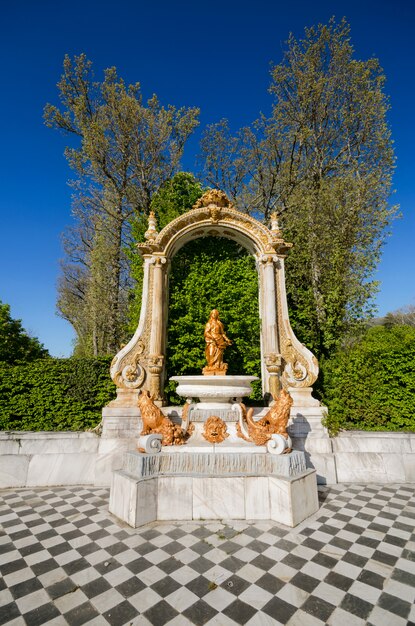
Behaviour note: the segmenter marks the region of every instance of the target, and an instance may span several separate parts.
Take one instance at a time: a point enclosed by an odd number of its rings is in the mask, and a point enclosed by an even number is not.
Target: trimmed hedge
[[[321,363],[321,375],[319,386],[322,399],[329,409],[328,416],[325,423],[331,434],[335,434],[341,429],[375,431],[415,431],[415,327],[401,325],[387,328],[381,326],[369,329],[361,340],[350,348],[339,353],[331,359]]]
[[[101,420],[101,408],[115,397],[115,387],[109,375],[110,358],[89,359],[85,358],[74,358],[64,359],[44,358],[32,362],[13,365],[0,363],[0,430],[64,431],[63,430],[77,431],[95,427]]]
[[[342,430],[399,431],[415,431],[415,328],[408,326],[395,326],[391,328],[375,327],[367,331],[361,341],[320,364],[319,391],[322,399],[329,409],[326,425],[332,435]],[[61,431],[65,430],[78,431],[94,427],[100,422],[102,407],[115,397],[115,387],[109,376],[110,358],[91,359],[83,358],[56,359],[44,358],[32,362],[13,365],[0,363],[0,430]]]

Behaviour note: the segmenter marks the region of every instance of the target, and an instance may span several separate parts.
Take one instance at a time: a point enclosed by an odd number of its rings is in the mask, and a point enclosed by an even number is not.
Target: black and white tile
[[[413,485],[338,485],[320,488],[321,509],[313,516],[293,530],[271,522],[188,522],[154,523],[140,529],[131,529],[108,513],[108,489],[77,487],[42,488],[0,491],[0,625],[78,625],[111,626],[133,625],[178,626],[189,624],[215,626],[247,625],[251,626],[286,625],[294,626],[343,625],[401,626],[415,623],[415,494]]]

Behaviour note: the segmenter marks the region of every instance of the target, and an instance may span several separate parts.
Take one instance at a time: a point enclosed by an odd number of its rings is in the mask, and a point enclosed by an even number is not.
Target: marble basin
[[[198,398],[200,401],[197,406],[201,409],[226,408],[233,403],[234,399],[240,399],[245,396],[249,396],[252,392],[251,383],[259,378],[255,376],[237,375],[214,376],[192,375],[186,376],[174,376],[169,379],[178,383],[175,393],[185,398]]]

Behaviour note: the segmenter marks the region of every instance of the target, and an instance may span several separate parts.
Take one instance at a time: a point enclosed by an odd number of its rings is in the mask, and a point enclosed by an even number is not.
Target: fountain
[[[110,499],[110,511],[134,527],[156,520],[178,519],[273,519],[293,527],[318,509],[315,470],[306,469],[304,452],[292,451],[287,425],[293,400],[284,388],[272,406],[261,419],[253,419],[253,409],[246,410],[241,398],[250,395],[254,376],[228,376],[223,354],[230,341],[226,335],[218,311],[213,309],[205,328],[206,354],[207,364],[201,375],[171,377],[179,383],[176,392],[186,399],[180,425],[163,412],[145,390],[141,392],[138,399],[143,425],[138,442],[138,451],[126,453],[123,469],[114,473]]]
[[[318,506],[316,478],[318,472],[322,481],[336,482],[331,443],[322,425],[325,410],[312,395],[312,385],[318,374],[318,364],[313,354],[296,338],[289,321],[285,286],[284,259],[292,244],[284,241],[276,215],[272,216],[270,227],[237,209],[220,190],[208,190],[196,203],[192,209],[175,219],[158,232],[155,215],[151,213],[145,242],[137,245],[144,262],[142,302],[139,324],[133,337],[115,356],[111,365],[111,376],[117,387],[117,398],[103,409],[103,425],[100,449],[103,484],[112,477],[110,511],[134,527],[156,520],[207,519],[272,519],[293,527],[316,511]],[[205,235],[231,238],[253,255],[258,270],[262,392],[265,406],[247,409],[241,399],[251,394],[252,376],[230,376],[222,356],[230,343],[217,310],[212,310],[204,331],[206,366],[200,375],[172,377],[184,402],[182,408],[164,406],[167,345],[168,275],[171,260],[184,244]]]

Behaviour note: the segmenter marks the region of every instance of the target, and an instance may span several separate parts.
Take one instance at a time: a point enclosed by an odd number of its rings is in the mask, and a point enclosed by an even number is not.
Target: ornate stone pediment
[[[182,240],[182,245],[195,236],[206,236],[210,234],[222,237],[240,240],[240,243],[256,254],[285,254],[292,244],[285,242],[279,230],[271,230],[254,218],[237,210],[225,193],[217,189],[213,189],[206,192],[195,204],[191,210],[179,216],[170,222],[161,232],[137,246],[141,255],[160,254],[169,258],[177,252],[177,246],[173,245]],[[154,233],[154,226],[150,223],[148,232]],[[213,224],[215,231],[210,230]],[[199,235],[201,229],[203,229],[203,234]]]

